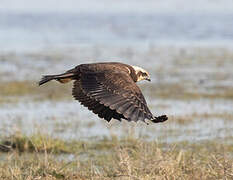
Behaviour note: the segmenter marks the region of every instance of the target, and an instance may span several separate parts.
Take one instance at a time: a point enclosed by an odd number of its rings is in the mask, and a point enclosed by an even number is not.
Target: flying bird
[[[140,89],[135,83],[142,80],[146,80],[150,81],[150,77],[148,72],[142,68],[121,63],[115,62],[109,62],[107,63],[99,63],[83,64],[79,65],[74,68],[69,70],[62,74],[54,75],[44,75],[38,85],[41,85],[49,81],[54,80],[58,81],[61,83],[66,83],[74,80],[72,92],[73,97],[90,110],[101,118],[103,118],[109,122],[112,118],[121,121],[122,118],[128,121],[143,121],[143,123],[147,119],[155,123],[163,122],[168,119],[166,115],[158,116],[153,116],[147,105],[147,103]]]

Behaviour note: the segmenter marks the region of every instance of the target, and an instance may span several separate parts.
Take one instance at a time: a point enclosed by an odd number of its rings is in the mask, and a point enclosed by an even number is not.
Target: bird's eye
[[[147,74],[146,73],[142,73],[143,76],[147,76]]]

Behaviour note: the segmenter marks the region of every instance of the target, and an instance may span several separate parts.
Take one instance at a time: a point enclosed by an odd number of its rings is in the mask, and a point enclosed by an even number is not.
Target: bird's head
[[[132,66],[135,71],[137,79],[137,82],[143,80],[151,81],[150,76],[148,72],[142,68],[137,66]]]

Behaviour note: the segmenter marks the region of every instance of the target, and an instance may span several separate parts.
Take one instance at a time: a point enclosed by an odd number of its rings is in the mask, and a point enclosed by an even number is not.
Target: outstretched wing
[[[81,82],[80,80],[76,80],[74,83],[73,91],[72,93],[75,99],[80,101],[82,105],[83,105],[93,112],[93,113],[98,114],[98,115],[100,118],[104,118],[105,120],[109,121],[113,118],[118,120],[120,121],[122,120],[120,119],[125,117],[123,115],[118,113],[114,110],[111,110],[111,109],[107,107],[102,104],[101,104],[93,98],[91,98],[84,92],[82,88]]]
[[[136,84],[128,74],[124,72],[114,72],[110,71],[100,72],[90,72],[82,72],[81,79],[76,81],[73,89],[73,93],[74,97],[78,100],[85,106],[86,106],[95,113],[109,121],[112,118],[120,119],[123,118],[129,121],[139,121],[137,120],[145,121],[145,119],[150,119],[150,120],[154,118],[148,107],[144,97],[139,88]]]

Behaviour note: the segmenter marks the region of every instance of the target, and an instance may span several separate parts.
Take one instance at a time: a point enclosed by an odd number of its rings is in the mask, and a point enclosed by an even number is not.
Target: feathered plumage
[[[155,123],[162,122],[166,121],[168,119],[166,115],[161,116],[157,117],[153,116],[148,107],[145,99],[141,91],[135,83],[141,80],[150,80],[148,72],[141,68],[136,66],[131,66],[126,64],[120,63],[94,63],[92,64],[82,64],[77,66],[73,69],[69,70],[63,74],[55,75],[47,75],[43,77],[39,83],[41,85],[51,80],[56,80],[62,83],[65,83],[74,80],[74,84],[73,88],[72,93],[75,99],[79,101],[79,102],[101,118],[103,118],[109,122],[112,118],[118,120],[125,119],[129,121],[145,121],[145,119],[150,120]]]

